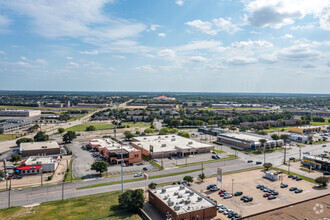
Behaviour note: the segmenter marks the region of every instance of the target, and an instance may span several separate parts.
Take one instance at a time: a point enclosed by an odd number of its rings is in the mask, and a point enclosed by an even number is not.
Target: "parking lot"
[[[207,179],[204,183],[196,183],[192,185],[194,189],[217,201],[217,205],[221,204],[241,215],[244,216],[274,208],[287,205],[289,204],[329,193],[329,189],[320,189],[314,186],[315,184],[302,180],[300,182],[287,177],[287,175],[283,174],[283,183],[288,184],[288,188],[280,188],[281,180],[273,181],[263,178],[264,174],[262,170],[255,170],[242,173],[227,175],[223,176],[223,189],[230,193],[234,193],[241,190],[245,196],[253,196],[253,201],[245,203],[239,199],[243,196],[233,196],[232,198],[224,199],[218,195],[218,191],[211,192],[210,190],[206,190],[206,187],[210,184],[216,184],[216,178]],[[268,200],[267,197],[263,197],[264,192],[255,187],[260,184],[266,186],[275,190],[279,193],[276,199]],[[293,191],[289,191],[290,187],[294,186],[304,191],[300,193],[296,193]],[[222,219],[227,218],[224,214],[218,212],[218,217]],[[218,186],[220,186],[219,182]]]

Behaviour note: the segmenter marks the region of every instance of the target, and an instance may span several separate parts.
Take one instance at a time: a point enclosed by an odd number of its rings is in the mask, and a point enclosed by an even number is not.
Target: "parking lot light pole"
[[[41,167],[40,171],[41,169],[41,188],[43,185],[43,178],[42,180],[43,176],[43,167]]]
[[[121,142],[121,190],[123,194],[123,147]]]
[[[232,194],[233,196],[233,191],[234,179],[232,179]]]

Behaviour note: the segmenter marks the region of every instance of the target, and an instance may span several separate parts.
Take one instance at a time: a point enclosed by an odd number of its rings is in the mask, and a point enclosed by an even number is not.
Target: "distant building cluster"
[[[26,120],[18,119],[19,120],[12,119],[8,119],[10,120],[5,120],[5,121],[0,123],[0,134],[11,133],[17,131],[17,130],[26,129],[30,127],[32,123],[30,120]]]

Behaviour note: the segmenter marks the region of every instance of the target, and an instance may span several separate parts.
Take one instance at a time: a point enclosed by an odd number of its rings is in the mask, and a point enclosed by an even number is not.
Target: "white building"
[[[36,174],[50,172],[54,172],[57,168],[58,166],[61,161],[61,159],[60,155],[53,155],[51,156],[32,156],[30,157],[25,161],[17,168],[20,172],[20,174]]]

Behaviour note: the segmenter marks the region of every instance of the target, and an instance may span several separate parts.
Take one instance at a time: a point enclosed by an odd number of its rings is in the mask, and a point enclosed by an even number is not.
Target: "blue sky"
[[[306,93],[330,93],[330,11],[329,0],[311,1],[307,0],[177,0],[44,0],[0,0],[0,90],[37,90],[100,91],[169,91],[220,92],[273,92]]]

